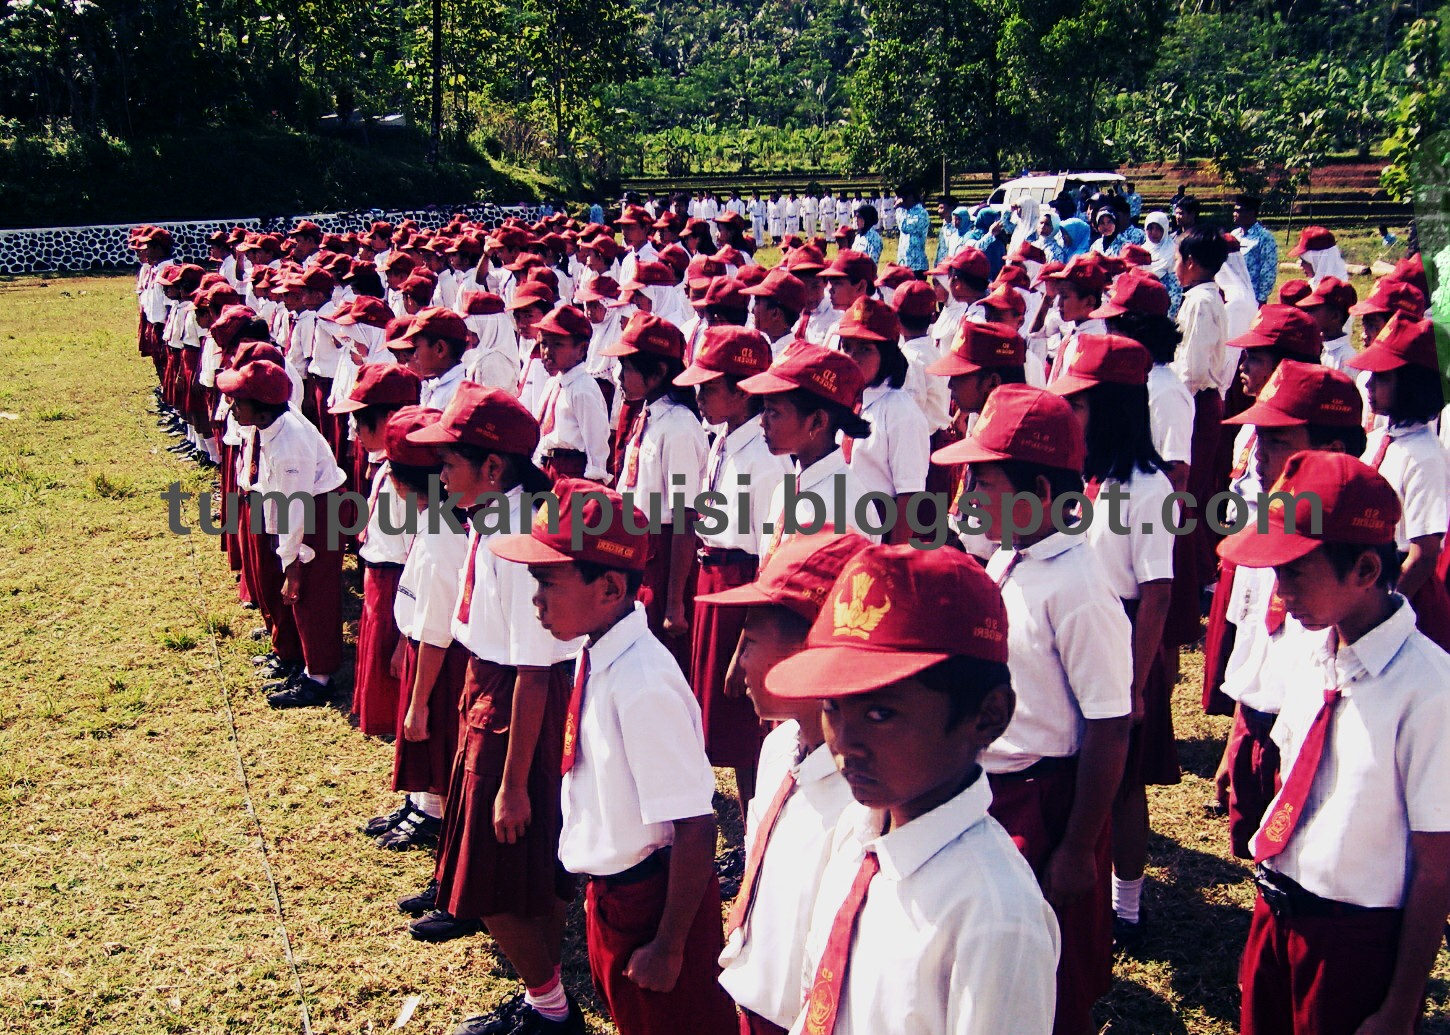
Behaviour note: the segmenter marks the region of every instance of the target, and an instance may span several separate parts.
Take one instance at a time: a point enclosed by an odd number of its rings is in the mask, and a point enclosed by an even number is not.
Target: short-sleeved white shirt
[[[1450,750],[1450,657],[1415,628],[1415,612],[1402,597],[1394,614],[1351,644],[1339,646],[1336,664],[1329,654],[1329,631],[1307,632],[1275,645],[1272,664],[1282,667],[1291,682],[1272,735],[1281,752],[1281,773],[1290,774],[1328,686],[1338,685],[1343,696],[1331,719],[1330,733],[1304,811],[1283,852],[1266,864],[1323,898],[1373,908],[1402,908],[1407,884],[1410,833],[1450,833]],[[1273,803],[1264,815],[1273,816]]]
[[[1285,614],[1281,628],[1271,636],[1267,624],[1268,609],[1278,581],[1272,568],[1234,567],[1226,613],[1227,620],[1235,626],[1233,647],[1225,666],[1222,689],[1225,694],[1245,707],[1267,714],[1277,714],[1281,709],[1284,693],[1282,681],[1272,677],[1267,661],[1272,644],[1285,637],[1294,635],[1303,628],[1292,615]]]
[[[458,363],[434,378],[427,378],[422,381],[420,392],[420,406],[440,410],[446,409],[465,377],[465,371],[462,363]]]
[[[303,494],[315,497],[339,488],[346,481],[346,475],[337,465],[330,446],[317,429],[296,410],[289,409],[281,414],[269,427],[258,430],[252,448],[260,444],[256,490],[264,494],[280,493],[288,497]],[[306,505],[300,497],[287,502],[286,533],[281,532],[280,499],[263,499],[265,530],[277,535],[277,553],[284,571],[295,560],[305,564],[313,559],[314,551],[304,543]],[[314,528],[325,532],[327,517],[325,508],[314,506]],[[250,470],[251,454],[245,459]]]
[[[841,450],[837,449],[802,471],[797,464],[771,495],[769,508],[771,531],[763,530],[759,555],[763,563],[779,545],[792,539],[797,533],[787,531],[783,523],[785,514],[785,483],[792,475],[796,480],[796,504],[794,510],[794,528],[811,529],[821,522],[821,527],[843,532],[848,530],[857,531],[879,540],[862,529],[856,513],[864,490],[847,465]],[[815,501],[809,497],[801,498],[804,493],[812,493],[822,501],[824,513],[818,515]]]
[[[1191,443],[1195,408],[1192,396],[1172,368],[1164,364],[1155,364],[1150,373],[1148,383],[1151,432],[1155,449],[1167,463],[1191,463]]]
[[[369,502],[369,518],[357,553],[363,561],[373,564],[402,564],[406,562],[415,534],[405,531],[410,505],[396,490],[390,480],[388,462],[384,461],[380,464],[372,481]],[[382,525],[384,515],[389,529],[397,531],[385,531]]]
[[[568,371],[549,378],[539,402],[539,411],[535,415],[542,427],[552,405],[553,425],[547,434],[542,434],[535,456],[536,463],[542,463],[546,456],[554,450],[572,450],[584,453],[586,458],[585,478],[598,481],[606,477],[609,457],[609,413],[598,383],[581,363]]]
[[[1084,535],[1097,556],[1112,591],[1123,600],[1138,600],[1140,584],[1172,579],[1174,537],[1164,525],[1163,504],[1173,490],[1168,478],[1161,471],[1145,472],[1135,471],[1128,481],[1119,485],[1125,497],[1117,504],[1119,527],[1128,529],[1125,535],[1112,530],[1106,496],[1113,481],[1104,482],[1095,509],[1094,518]],[[1145,526],[1151,526],[1151,531],[1144,531]]]
[[[571,872],[605,877],[631,868],[673,841],[673,821],[711,815],[715,780],[705,751],[700,707],[674,657],[650,632],[642,603],[588,648],[589,672],[583,695],[576,762],[562,780],[563,824],[559,848],[560,863]]]
[[[861,416],[872,424],[869,437],[853,441],[850,469],[864,492],[880,492],[892,497],[924,491],[930,463],[930,433],[925,416],[904,390],[878,384],[865,390]]]
[[[765,443],[761,420],[758,415],[728,434],[718,436],[707,452],[705,477],[702,488],[722,495],[727,502],[711,504],[717,509],[725,512],[725,528],[717,535],[696,531],[705,546],[722,549],[737,549],[757,555],[762,541],[761,529],[770,516],[770,503],[774,493],[792,468],[789,457],[772,455]]]
[[[445,649],[453,643],[452,625],[460,587],[460,572],[467,558],[469,542],[468,535],[454,531],[440,517],[436,531],[431,529],[429,514],[420,511],[417,518],[417,533],[400,578],[394,605],[394,617],[401,634],[411,640]]]
[[[1447,477],[1445,449],[1427,424],[1417,423],[1377,429],[1369,433],[1363,461],[1373,463],[1385,434],[1390,436],[1390,444],[1378,469],[1395,490],[1402,504],[1402,516],[1396,528],[1396,540],[1400,549],[1406,549],[1412,540],[1427,535],[1444,535],[1450,525],[1450,509],[1447,505]]]
[[[839,772],[828,747],[821,745],[798,761],[799,726],[793,719],[777,727],[765,739],[759,761],[757,792],[748,805],[745,845],[753,851],[763,817],[788,772],[794,773],[797,784],[775,824],[757,880],[754,902],[743,927],[732,934],[721,957],[721,984],[738,1005],[783,1028],[789,1028],[800,1012],[800,974],[815,893],[820,877],[830,857],[835,828],[844,810],[853,802],[849,786]]]
[[[647,518],[653,520],[652,496],[657,496],[661,525],[673,524],[672,501],[678,497],[686,508],[690,507],[700,492],[708,446],[704,430],[698,418],[686,407],[663,396],[648,404],[645,428],[638,450],[637,479],[630,485],[623,479],[635,448],[632,443],[627,448],[621,465],[620,492],[633,491],[635,504]],[[683,482],[675,483],[676,476],[683,476]]]
[[[1000,824],[986,813],[992,798],[984,773],[954,799],[883,835],[885,815],[854,804],[847,808],[838,827],[834,853],[822,876],[807,940],[801,987],[807,997],[835,918],[869,848],[875,852],[881,865],[858,915],[833,1035],[1048,1035],[1055,1012],[1059,933],[1056,919],[1025,859]],[[803,1033],[808,1007],[795,1021],[790,1035]]]
[[[1016,709],[1005,734],[986,748],[980,762],[989,773],[1016,773],[1045,758],[1067,758],[1079,753],[1085,720],[1120,718],[1130,714],[1133,671],[1131,627],[1118,596],[1110,589],[1094,554],[1082,537],[1058,532],[1020,551],[998,550],[987,564],[987,573],[1000,583],[1008,617],[1009,666],[1017,693]]]
[[[911,338],[902,337],[900,347],[908,362],[908,374],[903,388],[921,409],[927,420],[929,429],[934,432],[950,425],[950,400],[949,377],[927,374],[925,369],[938,360],[941,354],[936,342],[928,335]]]

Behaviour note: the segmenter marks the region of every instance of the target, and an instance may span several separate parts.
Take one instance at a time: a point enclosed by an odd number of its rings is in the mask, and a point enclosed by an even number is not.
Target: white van
[[[999,209],[1005,209],[1024,197],[1035,198],[1043,207],[1054,200],[1064,188],[1075,194],[1083,184],[1091,185],[1095,192],[1114,186],[1122,194],[1126,180],[1121,174],[1108,172],[1063,172],[1054,174],[1034,174],[1014,179],[995,189],[986,204]]]

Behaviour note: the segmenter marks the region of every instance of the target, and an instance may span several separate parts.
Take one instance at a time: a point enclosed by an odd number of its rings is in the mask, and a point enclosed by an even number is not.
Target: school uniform
[[[1282,755],[1282,772],[1292,773],[1329,689],[1338,689],[1321,755],[1299,815],[1281,852],[1260,863],[1261,880],[1239,976],[1243,992],[1241,1031],[1246,1035],[1272,1035],[1293,1030],[1325,1035],[1350,1035],[1382,1004],[1394,967],[1409,873],[1411,832],[1450,833],[1450,753],[1443,748],[1450,731],[1450,657],[1415,629],[1413,610],[1397,595],[1397,609],[1383,622],[1332,654],[1330,631],[1306,632],[1276,646],[1271,664],[1288,686],[1272,735]],[[1264,881],[1293,902],[1292,915],[1272,907],[1263,890]],[[1281,791],[1255,843],[1275,819]]]
[[[711,505],[726,515],[722,531],[710,535],[696,529],[700,544],[696,596],[719,592],[753,582],[758,572],[761,529],[769,517],[769,501],[791,467],[788,457],[772,455],[764,442],[761,420],[757,415],[728,434],[718,434],[708,450],[704,490],[724,497]],[[695,603],[691,625],[690,682],[700,704],[708,757],[716,767],[751,768],[760,752],[764,729],[747,697],[730,698],[725,695],[726,675],[744,625],[746,609]]]
[[[1395,533],[1398,548],[1404,552],[1415,538],[1434,535],[1443,538],[1450,524],[1450,506],[1447,502],[1450,485],[1446,454],[1435,432],[1428,424],[1417,422],[1380,428],[1369,433],[1363,460],[1378,471],[1394,488],[1403,508]],[[1417,614],[1420,631],[1442,647],[1450,645],[1450,594],[1441,578],[1433,572],[1409,601]]]
[[[843,315],[843,311],[834,309],[830,302],[829,294],[825,294],[814,310],[803,313],[798,329],[797,337],[812,344],[839,348],[839,343],[834,333]]]
[[[580,477],[599,482],[608,475],[610,417],[600,387],[582,362],[567,371],[550,377],[546,383],[536,416],[540,424],[541,437],[534,459],[536,464],[553,477]]]
[[[517,383],[517,394],[520,401],[531,413],[540,412],[544,392],[549,376],[538,356],[538,340],[522,340],[520,344],[523,350],[522,359],[522,370]]]
[[[1187,464],[1191,462],[1191,447],[1194,413],[1194,400],[1179,378],[1167,364],[1155,364],[1149,374],[1148,385],[1151,434],[1155,449],[1166,462]]]
[[[532,600],[538,585],[525,566],[505,561],[486,548],[488,538],[529,528],[532,519],[519,488],[508,491],[506,510],[487,521],[500,531],[483,533],[471,526],[458,603],[450,626],[456,643],[467,651],[467,670],[459,703],[458,749],[452,761],[447,813],[440,838],[437,907],[465,921],[495,915],[550,916],[559,901],[573,898],[573,882],[556,861],[561,824],[561,766],[565,723],[573,675],[573,660],[584,640],[558,641],[540,624]],[[528,771],[527,786],[531,818],[521,838],[510,846],[497,841],[492,816],[504,775],[519,666],[550,670],[543,720]]]
[[[1358,354],[1353,347],[1349,334],[1345,333],[1332,339],[1326,339],[1323,344],[1320,361],[1323,366],[1337,370],[1345,370],[1347,362]],[[1352,376],[1358,371],[1351,371]]]
[[[992,795],[990,814],[1004,826],[1040,879],[1066,833],[1076,792],[1079,753],[1087,721],[1117,719],[1131,715],[1133,668],[1130,622],[1084,538],[1058,532],[1022,550],[998,549],[985,568],[1001,589],[1008,616],[1008,662],[1017,691],[1016,706],[1007,731],[984,751],[980,761],[989,777]],[[1079,1035],[1090,1022],[1093,1003],[1112,986],[1111,824],[1105,822],[1095,847],[1097,881],[1091,893],[1056,913],[1062,931],[1054,1030],[1065,1035]]]
[[[916,403],[926,418],[929,430],[934,433],[951,425],[949,379],[925,373],[926,368],[940,359],[942,354],[933,338],[929,335],[908,338],[903,335],[900,347],[908,362],[908,373],[903,388]]]
[[[958,1035],[1046,1035],[1052,1028],[1058,926],[1026,861],[998,822],[987,814],[992,795],[984,773],[954,798],[903,826],[884,832],[886,814],[855,804],[848,806],[838,827],[833,855],[821,878],[806,944],[802,1011],[790,1029],[792,1035],[816,1031],[807,1024],[813,1013],[829,1011],[831,990],[816,979],[839,912],[871,857],[879,866],[857,915],[841,977],[832,1035],[914,1035],[927,1031]]]
[[[783,230],[785,235],[799,235],[801,227],[801,206],[799,200],[792,198],[787,198],[782,205]]]
[[[358,555],[363,572],[363,603],[358,629],[352,710],[364,735],[390,736],[396,733],[400,684],[391,667],[400,634],[393,614],[398,584],[415,535],[406,530],[409,505],[390,482],[388,462],[380,463],[370,485],[368,523],[359,538]]]
[[[270,601],[274,619],[282,628],[282,645],[274,628],[274,648],[283,660],[303,660],[310,675],[328,677],[342,667],[341,575],[343,552],[340,542],[329,543],[327,497],[342,486],[346,478],[323,437],[296,410],[288,409],[267,428],[256,429],[247,463],[256,463],[257,478],[250,483],[262,494],[263,525],[278,564],[268,569],[282,576],[294,562],[299,564],[299,599],[289,606],[281,601],[281,578]],[[312,496],[315,519],[313,532],[304,531],[306,507],[300,498],[286,501],[286,532],[282,532],[281,499],[266,497],[276,493],[289,497],[299,493]],[[281,648],[290,635],[296,637],[297,653],[290,655]]]
[[[879,539],[863,530],[857,514],[865,490],[851,471],[839,447],[804,470],[797,460],[787,478],[796,480],[793,529],[833,528],[841,532],[849,530],[860,532],[875,541]],[[793,539],[799,532],[786,530],[785,495],[786,484],[782,482],[770,496],[770,531],[762,527],[759,555],[763,565],[780,545]],[[820,505],[810,497],[807,492],[820,499]]]
[[[587,877],[586,928],[590,969],[599,995],[621,1035],[735,1035],[737,1019],[718,980],[718,956],[723,948],[718,881],[712,872],[686,940],[683,965],[675,988],[669,993],[646,992],[623,974],[633,952],[654,939],[666,892],[674,821],[712,815],[714,777],[705,754],[698,704],[670,652],[651,633],[642,603],[634,609],[581,653],[577,751],[562,783],[563,820],[558,857],[566,870]]]
[[[312,313],[310,323],[310,340],[305,351],[307,356],[305,382],[308,388],[311,404],[316,410],[318,427],[333,448],[334,454],[342,464],[347,460],[347,417],[329,412],[329,400],[332,396],[333,383],[338,374],[344,350],[337,341],[332,329],[334,325],[320,318],[319,313]],[[350,357],[346,365],[353,366]]]
[[[784,220],[783,215],[784,202],[779,199],[773,199],[767,203],[766,214],[769,241],[779,240],[783,235]]]
[[[620,261],[619,283],[623,284],[636,279],[639,265],[645,263],[658,261],[659,253],[651,243],[646,242],[638,249],[626,249]]]
[[[465,371],[462,363],[457,363],[442,373],[433,377],[423,379],[419,406],[440,410],[445,409],[456,393],[458,387],[465,379]]]
[[[765,739],[758,758],[758,791],[748,804],[745,842],[749,854],[744,882],[729,916],[720,983],[745,1014],[750,1033],[788,1030],[801,1011],[800,977],[805,953],[805,943],[819,879],[830,859],[834,832],[841,816],[854,799],[827,746],[822,744],[801,758],[798,723],[792,719],[776,727]]]
[[[816,232],[816,225],[819,208],[819,202],[814,196],[806,195],[800,202],[799,207],[803,234],[807,237],[813,237]]]
[[[708,443],[698,417],[686,407],[664,395],[646,405],[635,419],[626,441],[616,486],[621,493],[633,491],[635,504],[652,524],[656,508],[659,513],[660,533],[650,533],[651,555],[644,577],[651,631],[671,649],[683,670],[689,667],[691,642],[687,636],[668,636],[663,628],[672,566],[671,538],[674,533],[674,502],[679,499],[681,508],[689,508],[701,491]],[[687,573],[685,595],[687,607],[693,598],[695,566],[692,558],[691,571]]]
[[[452,530],[439,518],[437,530],[431,528],[427,512],[418,513],[417,533],[400,578],[395,601],[394,616],[401,637],[405,640],[397,717],[392,790],[446,794],[457,744],[459,702],[467,666],[467,650],[453,638],[452,625],[461,587],[460,573],[469,551],[469,536]],[[428,709],[428,735],[425,741],[409,742],[402,731],[415,680],[420,643],[447,651],[444,663],[426,698]]]
[[[869,436],[863,439],[843,438],[842,450],[848,461],[850,471],[857,481],[863,493],[878,492],[894,498],[924,491],[930,466],[930,430],[920,409],[904,391],[884,383],[865,387],[861,416],[872,424]],[[898,514],[898,520],[906,521],[906,514]]]
[[[1130,619],[1135,617],[1142,583],[1174,579],[1174,544],[1177,538],[1164,527],[1164,502],[1173,490],[1167,476],[1158,470],[1151,473],[1135,471],[1125,483],[1106,482],[1094,492],[1089,486],[1089,497],[1097,496],[1097,511],[1084,536],[1100,562],[1110,590],[1122,601]],[[1124,784],[1173,785],[1181,780],[1170,705],[1171,687],[1160,651],[1153,663],[1143,690],[1144,720],[1133,729]],[[1112,532],[1103,494],[1111,484],[1119,485],[1123,496],[1118,506],[1120,526],[1129,529],[1127,536]]]

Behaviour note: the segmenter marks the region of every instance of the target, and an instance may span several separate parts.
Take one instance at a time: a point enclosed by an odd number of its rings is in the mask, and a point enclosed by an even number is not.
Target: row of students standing
[[[696,387],[705,421],[724,426],[716,430],[723,464],[728,439],[758,421],[759,437],[744,435],[746,441],[760,441],[767,447],[759,461],[784,476],[786,455],[792,457],[803,488],[809,475],[819,475],[822,470],[846,482],[848,499],[854,502],[863,491],[850,487],[851,476],[869,469],[856,467],[855,451],[867,446],[877,433],[877,421],[883,431],[894,431],[893,418],[878,416],[872,423],[862,405],[868,387],[882,388],[876,402],[896,391],[914,409],[900,409],[901,419],[895,422],[909,432],[901,436],[913,443],[903,455],[909,461],[928,450],[929,412],[903,390],[912,367],[902,347],[900,328],[919,293],[912,283],[895,278],[889,270],[881,284],[868,283],[865,295],[853,297],[850,288],[869,278],[862,274],[855,255],[839,254],[829,265],[808,246],[792,250],[784,269],[765,275],[741,293],[752,299],[756,332],[723,321],[720,327],[708,326],[699,343],[700,349],[686,365],[684,330],[650,310],[658,300],[643,289],[652,286],[637,274],[647,263],[637,261],[647,243],[630,246],[636,257],[635,273],[618,286],[621,295],[634,299],[617,308],[633,304],[641,311],[633,315],[616,343],[598,349],[598,355],[620,363],[614,388],[623,401],[639,406],[625,436],[616,435],[616,455],[613,474],[618,483],[642,487],[646,481],[655,483],[655,474],[675,473],[665,454],[675,455],[675,447],[684,448],[682,468],[700,468],[699,480],[709,475],[715,447],[698,445],[708,442],[699,421],[682,415],[675,435],[660,434],[660,427],[673,427],[666,417],[678,408],[690,412],[680,402],[669,398],[670,386]],[[395,788],[410,792],[410,797],[395,815],[381,818],[384,822],[378,833],[387,844],[425,843],[453,828],[453,814],[446,805],[465,792],[452,789],[460,759],[468,773],[467,749],[455,722],[450,742],[446,716],[456,712],[447,703],[467,697],[464,681],[469,663],[462,653],[451,649],[458,642],[432,643],[424,634],[442,641],[441,625],[431,616],[461,614],[462,600],[471,600],[468,577],[474,573],[475,548],[469,550],[470,560],[454,563],[457,548],[444,551],[444,562],[425,560],[436,553],[426,546],[420,552],[417,541],[404,549],[405,566],[398,585],[416,553],[421,559],[415,566],[416,586],[410,581],[411,606],[393,605],[394,630],[405,645],[398,668],[391,657],[388,666],[391,674],[401,679]],[[1171,335],[1158,333],[1158,356],[1137,341],[1076,332],[1081,321],[1067,321],[1066,333],[1051,348],[1055,376],[1053,393],[1070,399],[1069,409],[1078,423],[1087,423],[1082,463],[1046,464],[1089,473],[1089,495],[1101,494],[1106,483],[1130,484],[1147,474],[1154,485],[1132,486],[1129,497],[1134,507],[1142,506],[1144,514],[1152,510],[1150,502],[1167,493],[1163,486],[1169,482],[1161,458],[1154,458],[1153,443],[1159,438],[1153,420],[1153,393],[1149,387],[1155,369],[1168,366],[1162,342],[1170,340],[1167,354],[1172,356]],[[1057,906],[1061,901],[1106,903],[1106,868],[1098,864],[1092,893],[1073,887],[1082,870],[1065,875],[1063,871],[1073,870],[1064,860],[1080,863],[1085,855],[1104,852],[1102,813],[1105,808],[1113,813],[1112,836],[1127,843],[1112,847],[1119,879],[1113,886],[1120,919],[1132,921],[1126,914],[1135,904],[1142,878],[1131,876],[1135,858],[1144,852],[1135,842],[1146,838],[1146,806],[1139,806],[1140,788],[1135,789],[1133,778],[1120,782],[1113,776],[1117,746],[1105,747],[1103,737],[1084,737],[1080,748],[1094,759],[1075,778],[1057,777],[1064,785],[1070,781],[1084,802],[1065,818],[1059,813],[1054,822],[1063,824],[1060,841],[1055,845],[1051,836],[1027,853],[1049,895]],[[1171,552],[1165,569],[1161,546],[1167,540],[1143,535],[1143,542],[1135,543],[1131,535],[1124,544],[1102,535],[1091,544],[1104,566],[1102,584],[1113,590],[1120,600],[1135,601],[1127,625],[1126,670],[1132,673],[1125,696],[1131,701],[1127,712],[1089,716],[1079,701],[1082,720],[1089,722],[1086,732],[1094,732],[1091,723],[1147,717],[1151,704],[1160,716],[1166,714],[1167,692],[1161,669],[1160,638],[1154,634],[1154,624],[1162,621],[1163,601],[1146,599],[1145,590],[1160,599],[1172,572]],[[699,709],[719,704],[718,717],[726,715],[727,700],[722,687],[730,681],[729,658],[734,652],[728,644],[739,635],[708,610],[711,601],[699,599],[692,610],[686,604],[688,579],[675,570],[675,560],[694,562],[693,551],[643,547],[634,540],[644,571],[637,579],[648,587],[643,620],[653,635],[674,646],[675,664],[680,665],[680,648],[687,644],[686,633],[695,632],[681,672],[694,670],[693,699]],[[553,460],[536,454],[551,413],[556,427],[559,422],[558,408],[564,394],[563,376],[578,367],[594,342],[596,321],[575,307],[559,305],[545,290],[528,290],[535,280],[514,284],[506,311],[521,312],[528,307],[537,309],[532,319],[515,317],[521,338],[532,342],[548,378],[539,393],[537,412],[529,413],[536,436],[527,449],[506,450],[514,458]],[[980,410],[1001,394],[994,390],[998,386],[1011,387],[1012,377],[1003,378],[1001,372],[1011,373],[1019,346],[1014,346],[1012,328],[969,320],[965,311],[952,332],[950,354],[976,371],[940,365],[946,358],[928,350],[917,355],[931,361],[917,364],[920,374],[939,383],[945,380],[965,415],[972,411],[963,405],[971,388],[964,379],[991,370],[998,383],[978,393]],[[1081,914],[1058,911],[1062,923],[1063,964],[1058,975],[1058,1023],[1069,1025],[1059,1030],[1073,1030],[1072,1022],[1063,1019],[1081,1017],[1104,987],[1107,959],[1102,934],[1106,930],[1103,911],[1084,907]],[[439,446],[428,437],[443,433],[428,429],[455,426],[470,419],[457,411],[450,416],[450,399],[441,407],[442,417],[426,413],[429,407],[401,418],[395,429],[392,414],[379,442],[375,437],[368,441],[379,445],[397,474],[388,475],[399,496],[417,506],[422,482],[418,472],[444,474],[446,483],[463,476],[450,474],[448,450],[409,452],[419,446]],[[416,377],[420,401],[427,380],[456,397],[462,383],[470,397],[476,393],[461,374],[451,383],[446,377],[460,366],[470,340],[465,320],[458,313],[421,310],[408,325],[386,329],[390,354],[406,361],[407,369],[413,369],[420,355],[437,353],[443,363],[452,360],[441,372],[424,363],[429,378]],[[293,395],[286,367],[289,363],[273,363],[268,356],[235,367],[220,381],[224,394],[244,402],[243,410],[253,401],[251,381],[266,385],[257,401],[275,408]],[[792,544],[788,535],[750,535],[740,545],[723,547],[725,554],[712,557],[709,548],[697,557],[704,573],[713,558],[728,562],[719,566],[728,570],[710,583],[711,587],[740,588],[752,566],[759,570],[760,560],[769,561],[779,551]],[[1163,318],[1167,309],[1161,305],[1143,275],[1127,271],[1118,274],[1107,310],[1111,307],[1120,312],[1089,310],[1087,319],[1127,319],[1133,314],[1150,321]],[[1176,779],[1176,765],[1165,763],[1161,756],[1172,747],[1171,724],[1165,735],[1156,723],[1140,722],[1125,753],[1123,767],[1138,783],[1147,782],[1144,772],[1152,772],[1156,764]],[[569,1009],[559,1010],[557,981],[534,985],[530,976],[525,983],[529,986],[523,1002],[513,1011],[524,1019],[521,1023],[538,1023],[529,1019],[533,1014],[552,1022],[571,1023]],[[367,363],[348,394],[349,403],[359,403],[385,374],[394,382],[406,382],[404,366]],[[950,284],[962,279],[968,295],[973,289],[980,297],[966,303],[966,309],[982,299],[981,287],[996,288],[1008,295],[1021,290],[1010,285],[978,284],[971,256],[937,275],[951,278],[946,290],[951,298]],[[455,933],[460,923],[486,923],[486,913],[460,916],[444,907],[419,922],[423,936]],[[751,734],[757,744],[760,736],[759,722],[753,725],[748,717],[736,724],[744,732],[730,747],[732,756],[743,759],[744,765],[735,765],[743,789],[751,779]],[[614,963],[604,965],[603,972],[596,969],[595,982],[625,1030],[665,1030],[648,1026],[652,1022],[641,1021],[644,1027],[630,1027],[633,1022],[619,1020],[631,1007],[621,1004],[616,1006],[605,990],[613,979],[609,973]],[[440,898],[442,880],[411,904],[459,904],[451,895]],[[968,435],[983,436],[998,423],[994,414],[983,413]],[[1046,278],[1092,285],[1080,272],[1047,271]],[[811,316],[821,315],[813,330],[831,344],[813,346],[809,341],[791,337],[790,327],[807,339],[813,331]],[[629,977],[630,960],[621,964],[621,975],[631,983],[618,986],[626,992],[647,986]],[[528,277],[531,263],[519,264],[517,258],[499,271]],[[980,488],[984,461],[978,459],[969,469],[969,484]],[[872,471],[885,467],[889,477],[892,448],[886,448],[876,457]],[[700,737],[712,762],[717,752],[710,751],[710,725],[700,718]],[[826,313],[819,312],[823,303],[811,304],[811,298],[845,301],[844,312],[833,307]],[[856,600],[854,589],[839,602],[849,612],[855,603],[862,609],[870,608],[865,600]],[[941,453],[936,457],[940,463],[973,463],[954,453]],[[781,513],[783,490],[775,490],[768,513]],[[713,683],[706,688],[702,676],[707,669],[722,688],[717,696]],[[844,431],[852,453],[849,462],[837,440]],[[893,306],[866,295],[891,291]],[[1013,766],[1024,759],[1011,757],[1002,767],[1005,773],[1015,772]],[[756,560],[733,556],[730,549],[748,555],[753,541]],[[486,824],[474,822],[472,840],[481,837]],[[469,836],[462,836],[454,852],[471,847]],[[892,383],[903,361],[908,366],[899,383]],[[1026,348],[1021,349],[1024,370],[1015,377],[1025,382]],[[1139,337],[1155,337],[1150,327],[1139,328]],[[998,364],[974,362],[989,358],[988,354],[996,352]],[[374,541],[371,525],[363,537],[365,546]],[[1016,390],[1001,396],[1001,406],[1011,402]],[[672,825],[699,818],[697,815],[669,820]],[[1012,783],[1002,783],[1004,799],[1010,798]],[[1044,405],[1036,396],[1016,404]],[[1001,552],[992,563],[1013,564]],[[533,977],[543,977],[542,966],[529,968]],[[439,857],[440,878],[445,865],[447,849]],[[708,295],[718,281],[718,276],[702,290]],[[698,1000],[704,1010],[711,1001],[710,994]],[[446,683],[451,689],[445,689],[435,706],[438,688]],[[656,439],[649,439],[651,420],[655,421]],[[1071,755],[1044,755],[1044,759],[1071,758]],[[521,381],[529,381],[528,369],[521,370]],[[711,393],[726,397],[706,403]],[[1010,319],[1016,307],[1002,307]],[[688,539],[693,544],[693,536],[672,536],[672,540]],[[364,419],[356,420],[360,440]],[[1026,752],[1027,768],[1037,765]],[[495,828],[495,840],[504,840],[504,834]],[[700,642],[701,629],[713,630]],[[510,385],[501,389],[504,397],[511,395]],[[1061,889],[1080,890],[1081,895],[1071,895]],[[513,307],[514,301],[528,301],[527,306]],[[246,373],[252,364],[261,364],[254,373]],[[823,997],[840,989],[823,988]],[[281,378],[265,365],[279,367]],[[1189,249],[1188,262],[1194,262],[1194,248]],[[568,732],[563,733],[563,745],[570,744]],[[1084,837],[1096,830],[1099,840]],[[408,479],[413,478],[411,496],[408,496]],[[742,789],[742,802],[752,796]],[[1108,712],[1121,705],[1103,705]],[[601,885],[602,890],[626,885]],[[752,415],[757,404],[763,415]],[[1063,363],[1063,348],[1071,346]],[[724,751],[725,736],[716,751]],[[1027,271],[1025,262],[1013,267]],[[773,341],[770,329],[780,330]],[[887,491],[888,497],[907,494]],[[596,281],[608,275],[597,271]],[[491,792],[501,801],[501,791]],[[689,934],[696,924],[686,924]],[[470,403],[482,407],[482,399]],[[603,240],[603,235],[595,234],[594,240]],[[1044,494],[1050,504],[1052,492]],[[988,347],[996,339],[996,349]]]

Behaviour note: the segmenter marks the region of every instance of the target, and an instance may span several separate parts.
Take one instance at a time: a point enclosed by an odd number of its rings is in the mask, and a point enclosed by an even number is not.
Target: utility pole
[[[443,120],[442,106],[443,26],[443,7],[442,0],[432,0],[432,26],[431,55],[432,73],[430,162],[437,163],[440,157]]]

